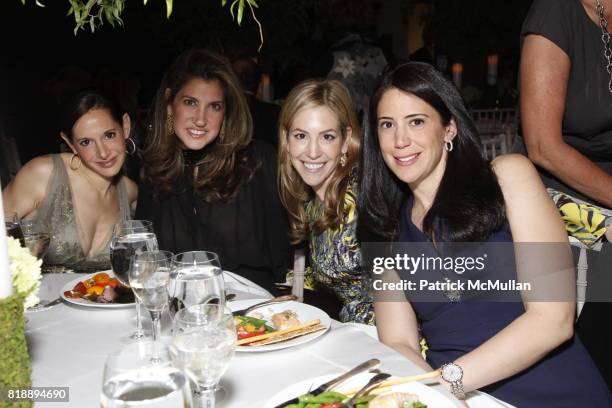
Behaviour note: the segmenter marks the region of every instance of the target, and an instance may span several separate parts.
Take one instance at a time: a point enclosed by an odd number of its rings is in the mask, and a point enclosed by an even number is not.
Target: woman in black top
[[[612,208],[612,74],[607,67],[610,63],[605,56],[606,48],[612,59],[612,52],[602,39],[601,17],[612,22],[612,0],[535,0],[525,21],[521,33],[523,41],[520,74],[521,112],[523,136],[529,158],[537,165],[545,185],[584,200]],[[612,354],[609,335],[603,335],[612,310],[612,304],[608,302],[586,302],[576,329],[612,389]],[[607,242],[600,252],[589,251],[588,259],[589,269],[587,299],[592,298],[592,291],[601,288],[610,293],[612,282],[609,272],[612,259],[612,246]]]
[[[225,58],[205,50],[195,50],[182,53],[167,71],[158,90],[154,106],[152,137],[145,154],[144,179],[136,213],[136,218],[152,220],[160,248],[177,253],[194,250],[208,250],[218,253],[223,269],[235,272],[274,292],[274,282],[284,280],[289,254],[287,219],[276,190],[275,154],[270,146],[252,142],[252,122],[248,107],[231,67]]]
[[[539,0],[534,2],[522,28],[523,41],[520,78],[522,131],[528,155],[540,169],[546,185],[612,209],[612,82],[612,74],[607,71],[599,16],[595,8],[596,2],[601,4],[604,17],[612,21],[612,0]]]

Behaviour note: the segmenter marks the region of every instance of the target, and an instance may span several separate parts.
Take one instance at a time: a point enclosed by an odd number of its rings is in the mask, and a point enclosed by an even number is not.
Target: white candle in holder
[[[460,63],[456,63],[452,64],[452,78],[454,83],[456,87],[460,90],[462,85],[462,79],[463,65]]]
[[[0,230],[0,299],[7,298],[13,294],[13,287],[11,278],[11,274],[9,266],[6,232],[6,226],[4,216],[4,210],[2,201],[1,186],[0,184],[0,225],[2,226],[2,230]]]
[[[499,59],[498,54],[487,55],[487,85],[494,85],[497,83],[498,69],[498,61]]]

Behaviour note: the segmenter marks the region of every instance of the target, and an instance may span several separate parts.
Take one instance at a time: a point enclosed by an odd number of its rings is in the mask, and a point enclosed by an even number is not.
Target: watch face
[[[453,363],[450,363],[443,366],[441,374],[443,379],[449,382],[453,382],[458,381],[462,379],[463,373],[461,367]]]

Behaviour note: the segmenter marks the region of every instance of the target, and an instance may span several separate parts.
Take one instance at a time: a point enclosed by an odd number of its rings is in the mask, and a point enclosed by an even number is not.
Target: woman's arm
[[[34,215],[45,197],[46,187],[53,169],[53,163],[50,156],[43,156],[35,158],[26,164],[17,174],[15,178],[3,191],[3,200],[4,210],[8,212],[16,212],[20,219]]]
[[[427,371],[432,371],[432,369],[422,357],[420,350],[420,343],[417,319],[414,310],[408,301],[375,301],[374,306],[376,321],[376,325],[380,341],[403,355],[417,365]],[[393,272],[385,272],[385,274],[389,274]]]
[[[575,303],[570,301],[542,302],[524,301],[525,312],[497,334],[471,352],[463,356],[456,361],[464,370],[463,380],[466,391],[473,390],[509,377],[531,366],[561,344],[572,337]],[[533,165],[525,157],[518,155],[506,155],[495,160],[493,166],[505,198],[507,215],[515,243],[543,243],[533,245],[562,245],[567,243],[567,237],[556,209],[546,192]],[[537,259],[521,259],[519,250],[516,269],[523,269]]]
[[[548,171],[574,189],[608,207],[612,207],[612,177],[575,149],[564,142],[562,132],[562,121],[565,109],[567,83],[572,62],[564,51],[545,37],[537,35],[527,35],[524,40],[521,57],[520,74],[520,103],[523,132],[529,158],[535,163]]]

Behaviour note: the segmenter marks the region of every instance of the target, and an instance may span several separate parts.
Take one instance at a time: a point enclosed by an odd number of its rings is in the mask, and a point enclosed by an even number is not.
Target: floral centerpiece
[[[0,300],[0,389],[15,388],[28,388],[31,384],[29,358],[25,334],[24,309],[39,303],[38,292],[40,287],[41,271],[41,261],[32,256],[27,248],[21,247],[19,241],[7,236],[7,246],[10,271],[0,271],[0,273],[10,272],[16,294]],[[23,408],[33,407],[32,401],[12,402],[0,401],[0,407]]]
[[[24,310],[39,303],[38,293],[40,288],[41,272],[41,267],[42,261],[33,256],[27,248],[20,245],[19,241],[11,237],[7,237],[8,254],[13,286],[17,293],[25,297],[24,306]]]

